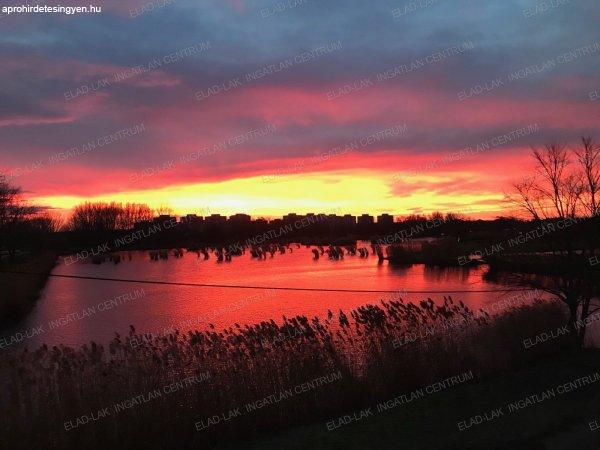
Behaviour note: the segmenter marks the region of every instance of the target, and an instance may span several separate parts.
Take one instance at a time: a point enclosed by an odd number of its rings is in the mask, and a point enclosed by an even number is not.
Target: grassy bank
[[[13,323],[21,319],[30,311],[46,283],[48,277],[43,275],[38,276],[0,273],[0,314],[0,325]],[[23,259],[11,262],[7,260],[0,261],[0,272],[5,270],[12,271],[21,271],[46,274],[50,272],[55,264],[57,254],[52,252],[46,252],[31,256],[23,257]]]
[[[600,386],[591,385],[509,414],[505,405],[600,370],[600,351],[587,350],[579,353],[545,362],[513,372],[503,373],[467,386],[461,386],[395,409],[386,411],[329,431],[324,421],[296,428],[248,443],[245,449],[361,449],[373,448],[473,450],[492,449],[519,450],[591,450],[600,448],[600,430],[591,430],[589,424],[597,419],[600,424]],[[503,405],[504,417],[460,431],[458,422],[493,410]]]
[[[568,335],[552,341],[552,345],[525,349],[522,340],[564,323],[564,313],[558,304],[541,302],[516,309],[492,319],[449,299],[441,306],[425,300],[419,305],[405,304],[400,300],[362,307],[346,315],[341,311],[324,322],[303,317],[288,319],[281,325],[271,321],[249,326],[184,334],[177,332],[164,336],[140,336],[132,329],[130,336],[116,336],[106,348],[93,343],[78,350],[64,346],[6,353],[0,361],[0,438],[15,448],[207,448],[254,439],[273,431],[325,420],[420,387],[466,373],[472,374],[470,384],[499,372],[516,370],[571,351],[572,341]]]

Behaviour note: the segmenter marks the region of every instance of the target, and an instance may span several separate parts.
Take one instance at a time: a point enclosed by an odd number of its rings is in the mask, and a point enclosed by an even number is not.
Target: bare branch
[[[581,147],[574,150],[581,169],[583,173],[583,184],[584,188],[582,194],[582,202],[586,210],[590,216],[597,214],[600,206],[600,145],[594,141],[591,137],[581,137]]]

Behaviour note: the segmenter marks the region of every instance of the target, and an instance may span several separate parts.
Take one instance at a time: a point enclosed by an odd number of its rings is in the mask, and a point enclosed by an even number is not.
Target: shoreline
[[[4,287],[0,292],[0,329],[6,329],[17,324],[27,316],[35,305],[46,285],[51,272],[58,262],[58,252],[49,251],[28,257],[25,261],[14,262],[2,261],[0,265],[0,270],[19,270],[39,273],[39,275],[31,276],[24,283],[22,274],[0,273],[0,284]]]

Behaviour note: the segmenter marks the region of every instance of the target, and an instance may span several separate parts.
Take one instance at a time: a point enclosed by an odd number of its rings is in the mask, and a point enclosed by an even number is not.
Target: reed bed
[[[4,355],[0,363],[0,438],[12,448],[212,448],[299,424],[328,419],[353,408],[390,398],[413,389],[471,370],[476,378],[500,371],[514,369],[544,357],[570,351],[572,345],[567,335],[547,345],[525,350],[522,339],[564,324],[565,316],[560,304],[538,301],[490,318],[448,298],[439,306],[430,299],[414,304],[392,299],[365,306],[349,312],[330,312],[325,320],[300,316],[277,323],[273,320],[219,331],[213,329],[156,336],[139,334],[132,326],[128,336],[116,335],[107,346],[91,343],[78,349],[62,346],[13,351]]]

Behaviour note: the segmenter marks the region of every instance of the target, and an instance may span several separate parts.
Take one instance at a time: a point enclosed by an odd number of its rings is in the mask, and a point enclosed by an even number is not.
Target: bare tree
[[[595,142],[591,137],[581,137],[581,147],[574,150],[581,167],[583,175],[583,182],[584,188],[582,198],[583,205],[592,216],[598,214],[600,203],[600,145]]]
[[[596,215],[600,206],[600,148],[591,137],[582,137],[580,148],[568,149],[565,145],[558,143],[551,143],[542,148],[533,148],[532,153],[535,163],[535,175],[527,177],[513,184],[511,192],[504,196],[507,201],[528,214],[535,220],[558,218],[562,219]]]
[[[34,212],[34,210],[24,202],[21,189],[8,183],[3,175],[0,175],[0,229],[16,221],[20,220],[25,216]]]
[[[140,204],[130,203],[123,205],[119,203],[94,203],[86,202],[75,207],[68,222],[68,228],[73,231],[99,232],[132,229],[137,222],[152,219],[153,215],[152,211],[146,204]]]
[[[5,248],[12,258],[17,250],[18,242],[14,237],[24,222],[38,212],[38,208],[27,203],[23,197],[21,189],[8,183],[4,175],[0,175],[0,248]]]
[[[505,198],[507,202],[528,213],[534,220],[538,221],[546,216],[546,211],[543,206],[542,197],[537,187],[537,183],[535,177],[527,177],[515,183],[512,186],[514,193],[513,192],[505,194]]]
[[[43,234],[54,233],[60,231],[63,227],[63,220],[61,216],[57,214],[54,214],[47,210],[41,211],[31,218],[28,221],[30,229],[31,229]]]
[[[173,215],[174,212],[172,208],[168,206],[164,205],[161,205],[155,209],[155,214],[158,215]]]
[[[127,203],[122,208],[119,216],[118,225],[119,229],[132,229],[137,222],[148,221],[153,218],[153,211],[147,204]]]
[[[68,223],[68,228],[73,231],[100,232],[118,230],[118,219],[121,209],[120,205],[114,203],[97,203],[88,202],[78,205],[74,208]]]
[[[567,150],[563,144],[557,143],[552,143],[542,148],[532,148],[532,154],[537,163],[537,170],[543,181],[536,186],[539,194],[541,194],[541,201],[549,201],[558,217],[563,218],[568,217],[568,199],[564,196],[566,189],[566,172],[570,162]]]
[[[592,302],[598,295],[600,275],[592,260],[598,252],[598,211],[600,172],[600,150],[591,138],[582,138],[580,148],[570,150],[563,144],[553,143],[541,148],[532,148],[532,155],[535,162],[535,175],[513,184],[513,191],[505,196],[507,200],[529,215],[541,229],[562,230],[542,233],[541,242],[545,244],[546,250],[544,254],[532,252],[511,259],[508,255],[496,259],[497,267],[504,267],[515,272],[509,276],[513,283],[540,289],[553,294],[565,303],[570,311],[570,324],[582,324],[576,330],[581,345],[585,336],[585,322],[596,309],[590,309]]]

